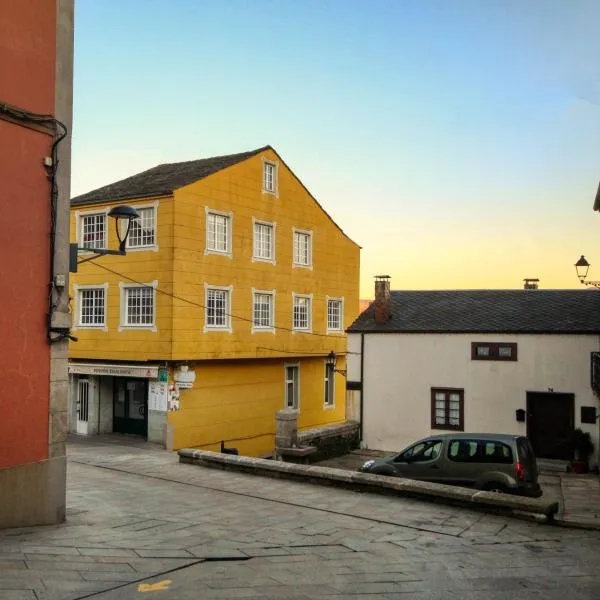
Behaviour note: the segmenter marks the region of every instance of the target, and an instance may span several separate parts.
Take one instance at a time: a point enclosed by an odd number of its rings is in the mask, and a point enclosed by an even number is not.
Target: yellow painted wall
[[[259,455],[271,452],[274,446],[275,416],[277,411],[285,408],[285,363],[298,364],[300,374],[299,397],[299,428],[304,429],[330,423],[342,422],[345,417],[345,380],[341,374],[335,374],[335,407],[324,407],[324,361],[321,357],[285,360],[257,360],[213,361],[199,362],[189,366],[195,370],[196,378],[193,389],[180,390],[180,410],[168,414],[168,422],[173,431],[174,450],[184,447],[200,447],[207,450],[219,450],[221,440],[226,441],[226,446],[238,448],[244,455]],[[338,367],[344,368],[344,360],[340,359]]]
[[[172,300],[168,295],[156,293],[156,332],[142,329],[125,329],[119,332],[121,303],[119,282],[132,283],[127,277],[143,283],[149,283],[156,280],[159,288],[169,293],[173,290],[172,258],[173,254],[173,197],[158,198],[127,201],[132,206],[147,206],[158,201],[157,218],[157,229],[158,251],[148,249],[128,250],[127,256],[101,256],[89,262],[79,265],[77,273],[70,276],[70,291],[74,328],[73,333],[79,341],[69,343],[69,357],[75,359],[94,359],[132,361],[167,360],[171,357],[172,345]],[[77,327],[77,304],[74,285],[100,285],[108,282],[107,330]],[[124,201],[80,207],[74,207],[71,211],[71,242],[77,242],[77,216],[84,213],[101,212]],[[108,248],[117,250],[118,246],[114,219],[107,217]],[[101,267],[106,267],[122,275],[111,273]],[[88,253],[80,255],[80,260],[88,257]]]
[[[175,192],[174,236],[177,241],[174,256],[174,288],[176,295],[195,300],[200,306],[205,304],[205,283],[220,286],[233,286],[231,311],[233,315],[231,333],[215,331],[204,333],[204,308],[175,300],[173,312],[173,359],[241,358],[283,356],[289,353],[327,353],[332,350],[342,353],[345,349],[345,333],[326,335],[326,297],[344,297],[344,327],[349,326],[358,314],[359,247],[345,236],[313,199],[300,182],[272,150],[267,150],[249,159]],[[252,289],[275,290],[275,326],[292,329],[292,292],[313,294],[312,332],[323,336],[285,331],[251,333]],[[205,253],[206,241],[206,208],[221,211],[231,211],[233,215],[232,257]],[[275,223],[276,264],[253,261],[253,218]],[[312,269],[292,266],[293,227],[312,231]],[[263,158],[278,162],[279,192],[277,196],[262,192]]]

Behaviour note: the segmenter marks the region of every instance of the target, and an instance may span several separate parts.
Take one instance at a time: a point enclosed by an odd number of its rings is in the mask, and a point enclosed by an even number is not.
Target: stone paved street
[[[283,598],[374,598],[451,598],[495,600],[537,598],[580,600],[600,597],[600,533],[552,527],[430,503],[270,479],[179,464],[175,455],[146,444],[132,444],[121,438],[71,442],[69,449],[68,523],[63,526],[0,531],[0,599],[5,600],[72,600],[90,597],[106,600],[151,597],[172,599]]]

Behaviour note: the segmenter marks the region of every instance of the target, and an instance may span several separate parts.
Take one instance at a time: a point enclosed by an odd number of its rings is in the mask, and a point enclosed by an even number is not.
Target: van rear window
[[[513,453],[510,447],[504,443],[491,440],[453,440],[448,447],[448,458],[454,462],[477,463],[504,464],[513,464]]]

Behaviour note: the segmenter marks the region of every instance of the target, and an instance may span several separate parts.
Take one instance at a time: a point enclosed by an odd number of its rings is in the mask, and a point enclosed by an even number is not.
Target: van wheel
[[[481,488],[485,491],[487,491],[497,493],[504,493],[506,492],[506,488],[503,484],[491,482],[486,484]]]

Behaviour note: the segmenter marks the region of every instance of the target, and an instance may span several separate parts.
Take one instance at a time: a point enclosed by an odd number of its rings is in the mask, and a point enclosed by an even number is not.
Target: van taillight
[[[522,464],[521,463],[517,463],[516,467],[517,471],[517,477],[519,481],[524,481],[524,469]]]

